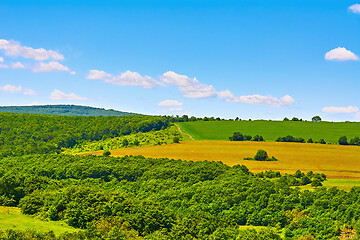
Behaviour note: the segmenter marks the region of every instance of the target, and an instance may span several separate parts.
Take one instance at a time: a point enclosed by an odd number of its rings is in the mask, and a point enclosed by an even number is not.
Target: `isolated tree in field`
[[[307,143],[313,143],[313,141],[311,137],[310,139],[308,139]]]
[[[284,121],[288,121],[290,120],[286,117],[282,120]]]
[[[254,157],[254,160],[261,161],[266,161],[268,159],[268,155],[266,151],[261,149],[260,150],[259,149]]]
[[[107,150],[103,152],[103,156],[110,156],[111,154],[112,153],[108,150]]]
[[[347,138],[346,136],[341,136],[343,137],[340,137],[338,141],[339,145],[348,145]]]
[[[319,116],[314,116],[312,119],[313,122],[320,122],[321,121],[321,117]]]

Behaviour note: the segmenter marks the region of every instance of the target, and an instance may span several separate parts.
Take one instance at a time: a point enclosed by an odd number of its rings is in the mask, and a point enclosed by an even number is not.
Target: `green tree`
[[[261,149],[260,150],[259,149],[254,157],[254,160],[261,161],[266,161],[267,158],[268,160],[268,155],[266,151]]]
[[[339,145],[348,145],[347,138],[346,136],[341,136],[343,137],[340,137],[338,141]]]
[[[320,116],[314,116],[312,119],[313,122],[320,122],[322,120]]]
[[[106,150],[103,152],[103,156],[110,156],[111,154],[112,153],[108,150]]]
[[[175,143],[179,143],[180,139],[179,141],[179,137],[175,136],[173,139],[174,144]]]

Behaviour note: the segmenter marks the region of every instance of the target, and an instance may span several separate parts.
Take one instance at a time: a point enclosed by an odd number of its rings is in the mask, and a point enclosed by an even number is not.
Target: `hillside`
[[[337,143],[339,138],[346,135],[349,139],[360,135],[360,123],[356,122],[316,122],[294,121],[273,121],[257,120],[255,121],[208,121],[182,122],[178,123],[183,132],[190,134],[195,140],[228,140],[231,135],[235,132],[239,132],[245,134],[253,136],[257,134],[262,135],[266,141],[274,141],[279,137],[284,137],[288,135],[291,135],[295,137],[301,137],[306,140],[310,138],[316,141],[322,138],[327,142],[332,143]]]
[[[94,107],[85,106],[77,105],[38,105],[34,106],[0,106],[0,112],[21,113],[45,114],[54,115],[80,116],[119,116],[136,115],[136,113],[124,112],[111,109],[98,108]]]

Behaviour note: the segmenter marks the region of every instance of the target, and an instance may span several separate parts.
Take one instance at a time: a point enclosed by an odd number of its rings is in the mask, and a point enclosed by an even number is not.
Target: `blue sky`
[[[12,1],[2,0],[0,7],[0,105],[63,104],[80,104],[148,114],[211,116],[226,118],[279,119],[296,116],[307,120],[318,114],[325,120],[338,121],[348,120],[360,121],[360,60],[360,1],[337,0],[333,1],[284,0],[210,1],[176,1]]]

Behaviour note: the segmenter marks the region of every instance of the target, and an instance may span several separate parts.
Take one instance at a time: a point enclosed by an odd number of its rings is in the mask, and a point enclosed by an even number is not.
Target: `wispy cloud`
[[[114,84],[114,85],[131,86],[140,86],[146,88],[152,88],[159,85],[163,85],[161,83],[152,78],[148,76],[141,76],[139,73],[135,72],[127,71],[122,73],[117,76],[114,76],[103,71],[95,70],[90,70],[88,76],[87,74],[87,79],[96,80],[101,80],[107,83]]]
[[[55,100],[74,100],[83,101],[88,100],[88,98],[79,96],[73,93],[67,94],[64,93],[56,89],[50,94],[50,99]]]
[[[184,104],[176,100],[163,100],[165,101],[161,101],[158,105],[158,106],[173,107],[178,106],[176,107],[181,106]]]
[[[355,106],[349,106],[347,107],[324,107],[322,110],[322,112],[330,113],[334,113],[345,114],[357,113],[359,112],[359,108]]]
[[[22,88],[21,86],[15,86],[11,85],[7,84],[9,85],[0,86],[0,91],[8,92],[12,93],[19,92],[23,89]]]
[[[162,101],[159,104],[158,102],[158,106],[164,107],[167,111],[174,112],[182,111],[183,109],[183,103],[176,100],[168,100],[170,99]]]
[[[355,4],[349,7],[350,12],[351,11],[356,14],[360,14],[360,4]]]
[[[231,92],[229,90],[225,90],[218,93],[219,97],[224,99],[229,102],[235,102],[249,104],[257,104],[261,105],[278,106],[276,107],[282,106],[286,106],[291,105],[295,102],[293,98],[291,96],[287,95],[279,99],[275,97],[271,96],[254,95],[242,96],[236,96]]]
[[[35,90],[29,89],[24,89],[23,94],[26,95],[37,95],[37,92]]]
[[[7,69],[22,69],[26,67],[22,64],[23,63],[17,62],[9,64],[4,64],[0,63],[0,68]]]
[[[172,71],[168,71],[162,75],[162,81],[168,84],[173,84],[182,92],[184,97],[191,98],[203,98],[215,96],[217,95],[215,88],[210,85],[208,85],[201,83],[195,78],[190,78],[184,75],[181,75],[176,73]]]
[[[359,60],[359,57],[352,52],[343,47],[339,47],[330,51],[325,54],[325,59],[328,60],[343,61],[356,60],[354,61]]]
[[[58,62],[54,61],[52,61],[47,63],[41,62],[35,66],[32,70],[34,71],[32,72],[43,72],[60,71],[64,71],[68,72],[73,75],[76,74],[75,72],[70,70],[68,67],[63,65]]]
[[[30,47],[25,46],[21,46],[21,43],[11,40],[9,41],[4,39],[0,39],[0,49],[4,49],[5,55],[18,57],[19,56],[26,58],[32,59],[38,61],[48,60],[50,59],[59,60],[63,60],[64,56],[52,50],[46,50],[42,48],[35,49]]]

